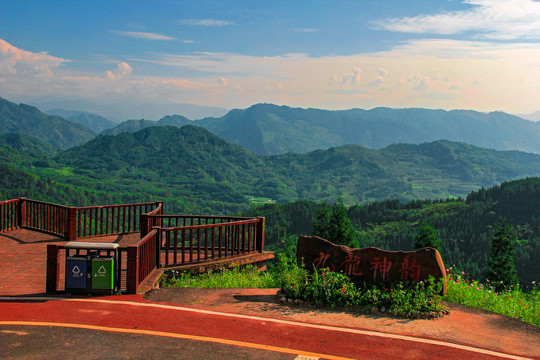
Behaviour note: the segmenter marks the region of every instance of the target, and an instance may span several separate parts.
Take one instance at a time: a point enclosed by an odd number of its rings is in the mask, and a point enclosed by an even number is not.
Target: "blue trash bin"
[[[71,289],[86,289],[87,287],[88,268],[87,257],[83,256],[71,255],[66,258],[66,263],[65,286],[67,292]]]

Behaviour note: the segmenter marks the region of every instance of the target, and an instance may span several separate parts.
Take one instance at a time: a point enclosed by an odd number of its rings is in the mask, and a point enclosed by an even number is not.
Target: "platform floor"
[[[66,244],[66,240],[55,236],[26,229],[17,229],[11,231],[0,233],[0,296],[4,295],[34,295],[45,294],[46,280],[46,270],[47,248],[47,244]],[[76,241],[104,242],[117,243],[123,246],[134,244],[140,240],[139,233],[130,233],[132,234],[106,236],[100,237],[93,237],[89,239],[81,238]],[[63,261],[60,271],[61,277],[61,282],[63,282]]]

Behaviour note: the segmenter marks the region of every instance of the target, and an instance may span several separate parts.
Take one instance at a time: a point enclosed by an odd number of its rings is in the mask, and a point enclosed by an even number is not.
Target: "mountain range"
[[[518,150],[540,154],[540,122],[534,122],[501,112],[482,113],[474,111],[458,110],[448,111],[442,110],[377,108],[370,110],[355,109],[339,111],[294,108],[269,104],[257,104],[243,110],[233,110],[219,118],[207,118],[191,122],[191,124],[203,127],[220,137],[232,143],[238,144],[255,153],[263,155],[280,154],[290,152],[301,153],[349,144],[355,144],[374,149],[378,149],[395,143],[408,143],[417,144],[443,139],[499,150]],[[107,130],[103,134],[118,134],[122,132],[136,131],[148,126],[174,125],[180,127],[190,123],[186,117],[173,115],[165,117],[157,121],[140,120],[123,122],[114,128]]]
[[[45,114],[35,107],[24,104],[16,104],[0,98],[0,133],[16,133],[33,136],[48,144],[60,149],[65,149],[77,145],[85,143],[97,135],[87,127],[78,123],[70,121],[58,116],[53,116]]]
[[[102,135],[83,145],[66,150],[53,158],[57,163],[70,168],[74,172],[102,181],[109,179],[124,183],[131,179],[144,183],[160,182],[162,187],[172,187],[208,198],[209,193],[214,200],[240,203],[245,202],[245,195],[249,194],[271,198],[284,202],[300,199],[322,200],[327,199],[334,200],[341,195],[347,203],[362,203],[390,198],[409,200],[420,198],[442,198],[465,195],[472,190],[520,177],[540,176],[540,155],[514,151],[496,151],[444,140],[417,145],[407,144],[390,145],[377,151],[356,145],[348,145],[301,154],[291,153],[268,156],[257,155],[237,145],[232,144],[200,127],[189,125],[180,128],[169,126],[153,126],[131,133],[122,133],[116,136]]]
[[[198,209],[208,213],[217,208],[235,211],[248,204],[247,195],[270,198],[283,202],[305,199],[333,201],[340,195],[347,204],[364,203],[391,198],[407,201],[413,199],[459,197],[479,188],[492,186],[505,181],[523,177],[540,175],[540,156],[531,152],[539,146],[537,124],[507,114],[415,109],[386,109],[335,111],[300,109],[260,103],[244,110],[234,110],[220,118],[208,118],[196,121],[177,115],[167,116],[156,122],[144,119],[127,121],[96,136],[94,132],[78,123],[40,112],[37,108],[0,99],[0,133],[14,133],[0,136],[0,154],[3,162],[14,164],[39,177],[54,178],[55,183],[100,191],[187,200],[187,210]],[[459,136],[485,143],[487,147],[527,148],[531,153],[520,151],[498,151],[461,142],[436,139]],[[368,142],[370,146],[355,144],[354,139]],[[65,113],[77,117],[82,113]]]

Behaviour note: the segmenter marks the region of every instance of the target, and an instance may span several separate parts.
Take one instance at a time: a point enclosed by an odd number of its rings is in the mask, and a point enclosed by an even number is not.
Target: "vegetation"
[[[533,281],[539,281],[540,269],[540,189],[540,178],[527,178],[504,183],[499,186],[472,192],[464,199],[430,200],[418,200],[405,203],[398,200],[390,200],[363,205],[350,206],[346,212],[351,221],[360,247],[374,246],[386,250],[402,250],[409,251],[414,249],[414,240],[424,222],[428,223],[437,233],[441,241],[443,261],[448,264],[455,264],[476,279],[482,279],[487,269],[493,230],[502,217],[514,227],[517,238],[515,245],[515,264],[519,281],[527,291]],[[266,216],[266,247],[277,249],[281,248],[288,236],[312,235],[318,204],[309,200],[286,204],[268,205],[242,213],[247,216]]]
[[[465,274],[453,267],[447,270],[448,274],[447,292],[444,297],[439,296],[441,284],[433,279],[425,283],[399,283],[388,286],[358,288],[343,274],[321,269],[315,272],[308,272],[304,267],[290,266],[268,273],[260,273],[253,267],[236,268],[219,272],[210,271],[196,276],[176,271],[169,271],[161,286],[170,287],[237,288],[241,287],[252,288],[280,288],[291,299],[306,301],[321,307],[348,307],[353,310],[365,312],[383,311],[394,316],[411,317],[425,317],[436,316],[445,310],[444,301],[478,308],[521,320],[540,327],[540,293],[535,283],[530,293],[523,292],[518,285],[498,293],[494,284],[489,282],[484,285],[477,280],[469,280]],[[288,263],[279,258],[282,264]]]
[[[514,232],[512,226],[505,224],[496,224],[495,231],[492,237],[492,244],[490,254],[488,261],[488,267],[485,276],[486,281],[490,281],[495,284],[496,291],[500,291],[516,285],[518,283],[517,274],[515,266],[515,247],[517,243],[517,237]]]
[[[330,208],[325,201],[317,207],[315,215],[315,221],[313,225],[313,235],[318,236],[335,244],[345,245],[351,247],[358,247],[358,243],[355,238],[355,233],[350,220],[347,215],[347,210],[340,197],[338,201]]]
[[[434,248],[440,252],[442,256],[442,248],[440,239],[436,232],[425,220],[419,228],[417,233],[414,239],[414,249],[416,250],[421,249],[425,247],[430,247]]]
[[[497,291],[499,283],[491,282],[482,283],[477,280],[471,279],[463,272],[461,272],[452,266],[448,271],[448,282],[447,293],[443,300],[450,302],[477,308],[493,312],[521,320],[540,327],[540,292],[537,284],[533,281],[530,291],[524,293],[519,285],[512,285],[501,291]]]

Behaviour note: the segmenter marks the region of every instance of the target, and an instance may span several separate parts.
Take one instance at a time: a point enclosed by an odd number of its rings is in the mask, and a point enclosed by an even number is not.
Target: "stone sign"
[[[441,257],[438,251],[432,248],[425,248],[415,251],[408,252],[402,251],[386,251],[372,247],[368,248],[354,249],[341,245],[336,245],[324,239],[314,236],[299,236],[297,250],[297,259],[299,264],[303,262],[307,268],[328,268],[332,271],[337,271],[348,275],[356,285],[386,283],[404,281],[426,281],[431,275],[436,279],[443,279],[443,295],[446,290],[446,271]]]

